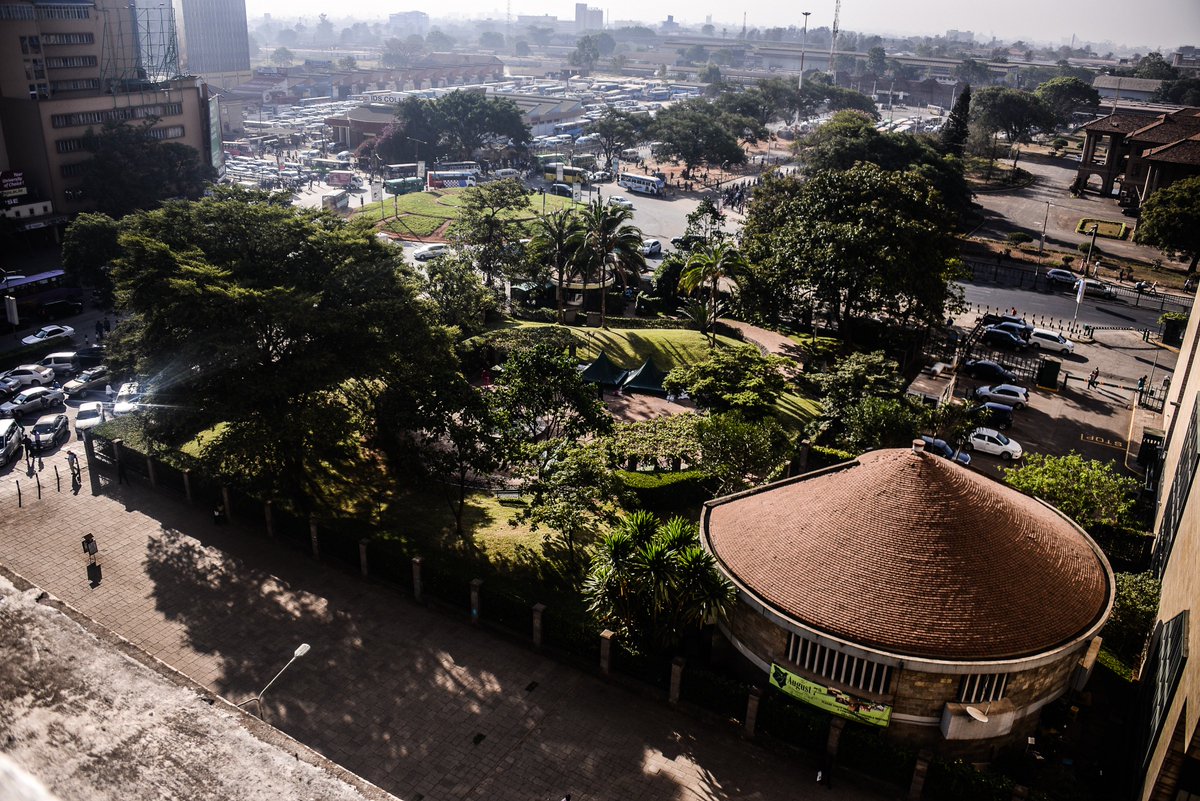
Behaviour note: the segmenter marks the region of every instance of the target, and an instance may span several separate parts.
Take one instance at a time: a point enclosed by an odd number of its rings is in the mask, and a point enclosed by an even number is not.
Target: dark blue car
[[[971,462],[971,456],[964,452],[958,452],[944,440],[931,437],[926,435],[922,435],[921,439],[925,442],[926,450],[942,457],[956,461],[964,466],[969,466]]]
[[[962,367],[968,375],[975,379],[986,380],[996,383],[1013,383],[1017,378],[1015,374],[994,360],[979,359],[966,361]]]

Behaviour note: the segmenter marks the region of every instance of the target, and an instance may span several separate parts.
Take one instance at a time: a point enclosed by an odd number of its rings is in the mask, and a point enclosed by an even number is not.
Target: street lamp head
[[[298,658],[303,656],[308,653],[310,649],[310,644],[304,643],[297,647],[294,653],[294,658]]]

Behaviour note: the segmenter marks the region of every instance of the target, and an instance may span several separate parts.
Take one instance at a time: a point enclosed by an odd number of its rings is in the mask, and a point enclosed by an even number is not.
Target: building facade
[[[897,741],[954,756],[987,757],[998,747],[1021,741],[1035,729],[1041,708],[1085,684],[1099,651],[1098,632],[1112,611],[1114,576],[1101,550],[1080,527],[1050,506],[925,450],[918,440],[912,450],[876,450],[847,463],[707,503],[702,516],[701,540],[738,590],[738,602],[721,629],[733,647],[779,691],[845,719],[883,728]]]
[[[1137,796],[1145,801],[1171,801],[1200,797],[1200,737],[1196,737],[1200,710],[1200,659],[1189,656],[1200,651],[1200,628],[1191,624],[1191,611],[1200,604],[1200,487],[1195,480],[1200,467],[1200,307],[1194,303],[1164,409],[1165,446],[1157,492],[1153,569],[1163,582],[1157,620],[1141,672],[1136,758],[1143,781]]]
[[[1165,109],[1159,106],[1142,107],[1119,107],[1112,114],[1081,126],[1085,139],[1074,187],[1078,191],[1086,191],[1091,178],[1098,177],[1100,195],[1109,196],[1118,185],[1124,205],[1139,205],[1149,194],[1180,179],[1200,174],[1200,108],[1192,107]]]
[[[150,52],[145,46],[147,31],[163,31],[164,20],[155,14],[109,0],[83,0],[79,2],[0,2],[0,128],[3,146],[0,168],[22,173],[28,202],[49,201],[58,214],[87,210],[91,202],[77,191],[83,163],[90,157],[84,147],[85,136],[112,122],[153,122],[151,136],[193,146],[211,164],[210,110],[205,87],[199,79],[179,77],[166,50]]]
[[[249,40],[245,0],[173,0],[177,24],[180,64],[186,74],[208,77],[226,74],[249,73],[250,67]]]

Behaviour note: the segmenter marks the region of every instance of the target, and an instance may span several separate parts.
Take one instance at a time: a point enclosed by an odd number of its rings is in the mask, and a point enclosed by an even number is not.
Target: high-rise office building
[[[220,74],[246,72],[250,69],[249,44],[245,0],[173,0],[178,31],[180,63],[184,73],[206,77]],[[139,7],[144,3],[148,4],[157,0],[138,0]]]
[[[120,0],[39,0],[20,2],[0,0],[0,161],[0,169],[20,174],[24,199],[52,202],[56,213],[86,210],[92,202],[77,191],[84,163],[91,157],[85,147],[85,136],[109,123],[153,121],[151,136],[192,146],[211,162],[214,148],[209,121],[212,112],[205,87],[199,79],[180,77],[170,7],[136,8]]]
[[[575,8],[575,23],[576,33],[581,34],[588,31],[595,31],[602,30],[604,26],[604,14],[602,9],[588,7],[586,3],[576,3]]]

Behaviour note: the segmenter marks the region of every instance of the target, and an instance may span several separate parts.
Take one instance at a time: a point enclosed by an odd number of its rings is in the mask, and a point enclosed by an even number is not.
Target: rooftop
[[[779,614],[803,626],[858,645],[896,655],[954,662],[1017,659],[1042,654],[1095,632],[1108,616],[1112,601],[1113,579],[1106,559],[1088,535],[1054,508],[939,456],[902,449],[870,452],[849,463],[706,503],[702,535],[706,545],[737,584]]]
[[[1164,81],[1157,79],[1152,79],[1106,75],[1098,75],[1093,80],[1093,87],[1097,89],[1104,89],[1143,92],[1153,92],[1158,90]]]

